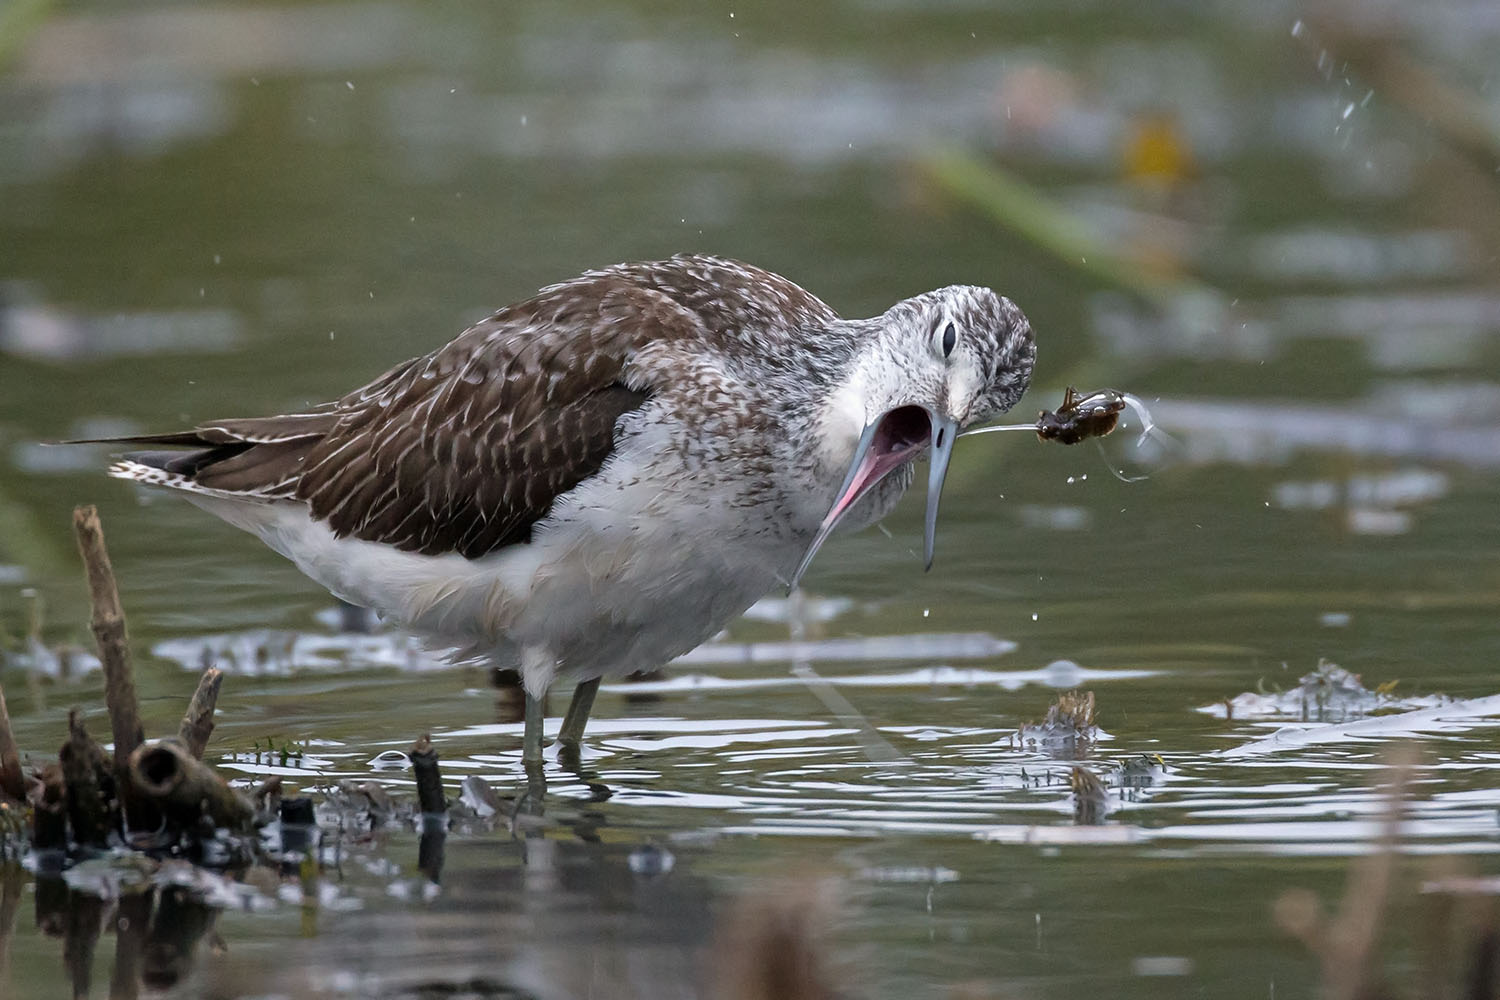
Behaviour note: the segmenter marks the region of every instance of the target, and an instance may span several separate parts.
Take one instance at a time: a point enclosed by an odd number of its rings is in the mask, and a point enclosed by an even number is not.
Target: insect
[[[1067,445],[1076,444],[1088,439],[1107,435],[1116,428],[1120,413],[1128,406],[1125,396],[1116,390],[1104,389],[1080,395],[1074,387],[1067,386],[1061,406],[1055,411],[1040,411],[1035,427],[1039,439]]]

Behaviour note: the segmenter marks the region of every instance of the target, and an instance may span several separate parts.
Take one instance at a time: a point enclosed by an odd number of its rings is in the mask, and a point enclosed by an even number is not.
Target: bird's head
[[[857,440],[844,481],[792,580],[794,586],[824,541],[853,506],[892,473],[931,449],[925,531],[925,562],[930,569],[934,556],[937,514],[942,487],[956,437],[961,429],[990,419],[1012,408],[1029,385],[1036,353],[1029,321],[1015,304],[985,287],[949,286],[899,302],[877,318],[855,322],[858,333],[849,370],[824,418],[829,440]]]

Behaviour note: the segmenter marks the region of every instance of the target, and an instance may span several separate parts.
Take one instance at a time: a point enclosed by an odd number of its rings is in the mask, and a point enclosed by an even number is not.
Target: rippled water
[[[850,3],[815,9],[372,3],[52,8],[0,61],[0,674],[23,750],[53,754],[73,703],[105,731],[67,515],[75,502],[99,503],[129,614],[148,731],[170,730],[205,661],[228,669],[211,758],[248,781],[272,774],[331,797],[321,880],[208,885],[177,869],[155,875],[215,901],[148,924],[178,996],[696,996],[749,952],[755,907],[784,901],[797,939],[826,932],[830,961],[851,997],[1311,996],[1318,962],[1274,924],[1270,904],[1293,887],[1339,897],[1351,859],[1379,848],[1392,745],[1420,739],[1385,958],[1398,985],[1420,977],[1425,906],[1450,878],[1488,895],[1498,868],[1500,502],[1500,187],[1488,165],[1358,54],[1366,30],[1439,74],[1494,119],[1496,20],[1484,4],[1449,1],[1387,10],[1381,31],[1262,3],[1187,9]],[[516,700],[478,667],[453,667],[397,633],[342,634],[329,598],[255,543],[178,502],[103,479],[104,448],[46,448],[45,442],[297,407],[334,396],[543,284],[600,264],[686,250],[721,252],[782,271],[852,316],[942,283],[983,282],[1017,299],[1039,334],[1038,376],[1016,419],[1057,404],[1063,385],[1112,385],[1143,397],[1163,434],[1065,450],[1010,433],[961,441],[949,476],[935,570],[921,574],[918,500],[875,530],[828,545],[795,602],[777,594],[658,679],[605,687],[577,769],[550,760],[545,802],[523,799]],[[0,904],[10,996],[62,995],[81,926],[107,926],[91,958],[92,995],[128,993],[130,898],[114,901],[122,875],[83,868],[71,890],[13,873]],[[371,823],[335,789],[345,778],[411,790],[400,752],[427,731],[440,752],[451,799],[480,778],[499,796],[493,817],[459,811],[435,889],[412,822]],[[1327,660],[1390,690],[1387,701],[1336,719],[1254,713]],[[1101,730],[1094,742],[1048,741],[1033,729],[1061,690],[1092,690]],[[953,160],[1030,182],[1019,202],[957,182]],[[1075,766],[1104,782],[1097,823],[1078,823]]]

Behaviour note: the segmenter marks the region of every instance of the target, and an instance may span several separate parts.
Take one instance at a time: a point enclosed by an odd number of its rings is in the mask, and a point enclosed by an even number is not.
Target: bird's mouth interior
[[[856,461],[824,524],[830,527],[843,517],[845,512],[892,471],[911,460],[928,445],[931,435],[931,418],[927,410],[914,404],[891,409],[880,418],[866,448]]]
[[[909,405],[891,410],[880,419],[870,451],[876,455],[897,454],[906,455],[927,445],[931,435],[931,419],[927,411],[919,406]]]
[[[931,567],[934,549],[938,501],[959,425],[957,421],[917,405],[906,405],[891,409],[865,428],[854,454],[843,485],[791,579],[794,588],[819,548],[849,510],[891,472],[911,461],[930,446],[932,450],[925,532],[926,566]]]

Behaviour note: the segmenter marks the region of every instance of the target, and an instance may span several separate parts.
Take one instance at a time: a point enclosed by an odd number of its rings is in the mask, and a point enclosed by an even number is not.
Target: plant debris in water
[[[1050,706],[1043,721],[1038,724],[1023,724],[1012,738],[1014,745],[1035,747],[1066,755],[1091,746],[1097,741],[1100,731],[1096,721],[1095,697],[1092,691],[1072,691],[1062,693],[1054,704]]]
[[[1395,693],[1397,681],[1388,681],[1372,689],[1365,687],[1359,675],[1321,658],[1316,669],[1302,676],[1296,686],[1287,690],[1247,692],[1198,709],[1202,712],[1231,720],[1266,719],[1285,719],[1321,723],[1342,722],[1375,715],[1438,707],[1453,701],[1446,695],[1402,696]]]

